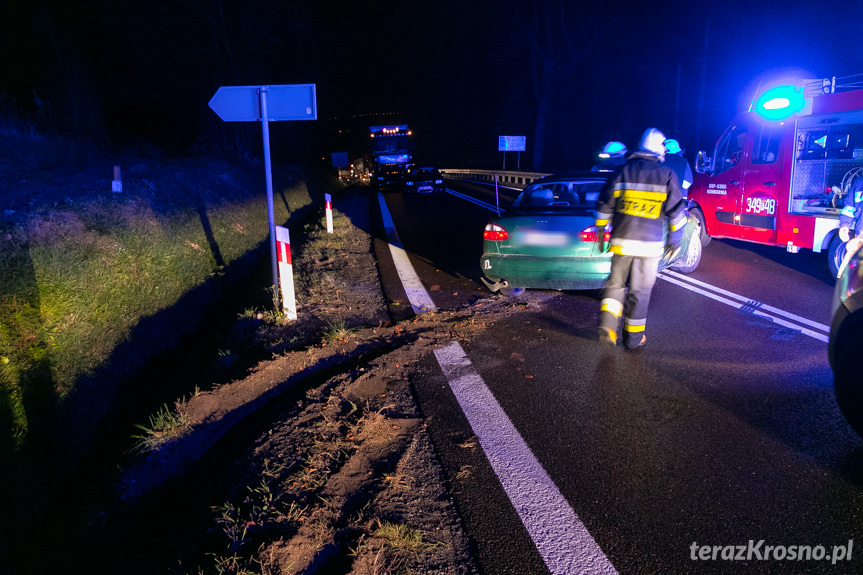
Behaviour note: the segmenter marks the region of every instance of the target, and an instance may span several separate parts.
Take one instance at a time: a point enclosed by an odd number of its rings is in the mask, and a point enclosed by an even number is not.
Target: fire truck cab
[[[738,116],[723,132],[711,154],[700,150],[696,163],[696,174],[688,195],[692,212],[702,223],[702,245],[707,245],[711,237],[736,239],[784,247],[795,254],[802,248],[827,252],[830,271],[835,276],[845,254],[844,243],[838,238],[838,219],[844,197],[863,172],[863,91],[861,82],[839,83],[834,79],[803,82],[801,86],[781,86],[766,91],[756,99],[752,110]]]

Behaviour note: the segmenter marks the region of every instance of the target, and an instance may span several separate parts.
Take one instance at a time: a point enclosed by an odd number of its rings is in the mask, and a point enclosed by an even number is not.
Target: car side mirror
[[[697,155],[695,168],[697,173],[701,174],[706,173],[710,171],[711,163],[711,158],[707,156],[705,151],[699,150]]]

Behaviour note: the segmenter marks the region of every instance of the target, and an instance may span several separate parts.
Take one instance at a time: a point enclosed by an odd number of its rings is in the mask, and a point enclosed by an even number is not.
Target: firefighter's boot
[[[632,333],[624,332],[623,339],[623,344],[626,349],[631,350],[637,349],[646,345],[646,335],[642,332]]]
[[[602,344],[616,347],[617,343],[617,335],[615,331],[611,329],[601,327],[598,331],[599,333],[599,340]]]

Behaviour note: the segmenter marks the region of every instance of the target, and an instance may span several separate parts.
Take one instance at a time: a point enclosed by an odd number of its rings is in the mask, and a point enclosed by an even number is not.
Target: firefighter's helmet
[[[682,152],[682,150],[677,140],[673,139],[668,139],[664,142],[666,153],[671,154],[678,154]]]
[[[661,157],[664,157],[666,150],[664,143],[666,139],[663,133],[659,130],[655,128],[648,128],[643,134],[639,144],[639,149]]]
[[[627,147],[619,141],[609,141],[604,147],[602,151],[599,155],[600,158],[623,157],[628,151]]]

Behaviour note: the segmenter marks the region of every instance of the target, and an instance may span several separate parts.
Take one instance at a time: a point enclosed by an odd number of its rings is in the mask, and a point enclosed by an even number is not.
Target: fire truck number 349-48
[[[775,214],[776,206],[776,200],[773,198],[761,198],[759,197],[755,198],[751,197],[747,199],[746,211],[750,213],[761,214],[767,214],[771,215]]]

